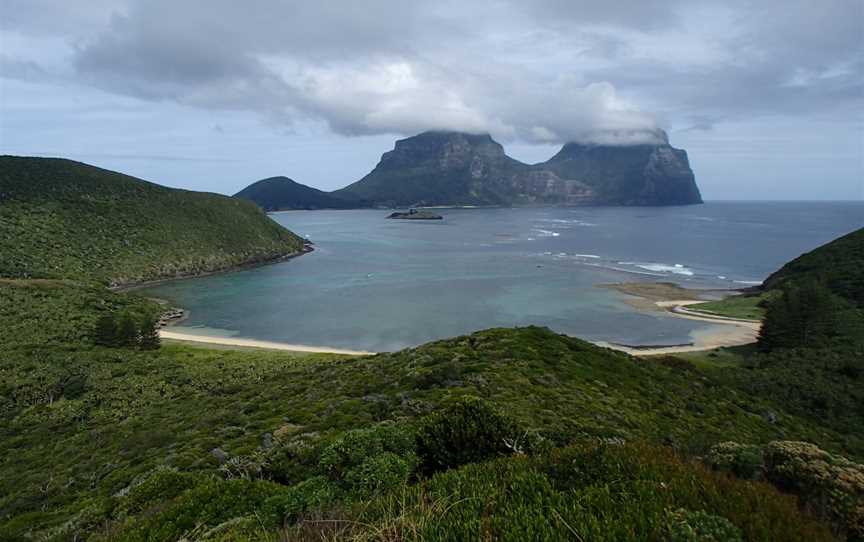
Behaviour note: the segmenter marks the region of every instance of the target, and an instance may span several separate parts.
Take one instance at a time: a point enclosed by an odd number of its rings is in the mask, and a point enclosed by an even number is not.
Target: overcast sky
[[[566,141],[624,144],[651,141],[658,127],[668,131],[672,145],[686,149],[705,199],[864,199],[864,0],[593,1],[571,0],[499,0],[414,2],[405,0],[247,0],[0,0],[0,154],[69,157],[172,186],[229,193],[266,176],[283,175],[322,189],[339,188],[367,174],[395,139],[433,128],[492,133],[514,157],[531,163],[546,160]]]

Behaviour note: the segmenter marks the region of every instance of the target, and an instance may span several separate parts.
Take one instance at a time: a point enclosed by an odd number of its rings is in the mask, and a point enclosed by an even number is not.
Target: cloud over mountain
[[[277,122],[321,121],[340,134],[413,133],[431,128],[493,133],[500,138],[539,142],[592,141],[634,143],[654,138],[658,127],[676,113],[700,117],[704,124],[733,114],[734,106],[792,108],[824,99],[860,101],[862,71],[860,3],[842,0],[789,8],[786,2],[666,2],[661,4],[627,1],[613,5],[552,0],[528,3],[486,0],[466,6],[456,2],[422,3],[376,0],[360,3],[262,0],[251,4],[222,0],[136,0],[71,7],[65,3],[42,0],[34,4],[7,0],[17,15],[6,26],[16,32],[55,33],[71,43],[72,77],[100,88],[148,100],[169,100],[198,107],[256,111]],[[50,12],[57,18],[79,18],[87,34],[76,34],[74,24],[46,28],[42,16]],[[693,70],[711,84],[693,88]],[[771,88],[770,100],[758,94]]]

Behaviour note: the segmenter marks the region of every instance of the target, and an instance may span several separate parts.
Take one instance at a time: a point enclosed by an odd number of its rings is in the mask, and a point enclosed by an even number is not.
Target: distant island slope
[[[66,159],[1,156],[0,161],[0,231],[0,276],[19,278],[95,279],[112,287],[152,280],[193,275],[275,260],[304,251],[304,241],[269,218],[253,203],[220,195],[172,189],[118,173]]]

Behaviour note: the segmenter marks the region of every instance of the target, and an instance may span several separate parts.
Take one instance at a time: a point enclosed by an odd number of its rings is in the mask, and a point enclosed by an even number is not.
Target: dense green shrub
[[[359,496],[365,496],[406,482],[413,472],[417,464],[414,431],[406,425],[390,423],[383,423],[370,428],[347,431],[338,437],[322,451],[319,462],[319,470],[336,484],[348,491]]]
[[[179,495],[152,514],[140,516],[120,527],[119,531],[110,535],[108,539],[129,542],[137,541],[156,542],[172,542],[189,537],[195,533],[203,533],[210,529],[237,518],[256,513],[268,499],[286,493],[286,487],[266,481],[226,480],[212,478]],[[263,526],[270,529],[278,528],[278,524],[272,523]]]
[[[701,511],[690,511],[683,508],[670,513],[668,542],[744,542],[740,529],[724,518]]]
[[[150,507],[172,499],[195,485],[206,480],[193,474],[180,472],[175,469],[160,466],[149,473],[137,483],[133,483],[126,494],[119,499],[116,508],[117,513],[123,515],[133,515],[141,512]]]
[[[850,316],[857,316],[857,311],[849,309],[843,299],[835,295],[823,284],[815,280],[808,280],[800,283],[792,282],[784,285],[780,294],[768,301],[765,316],[758,340],[759,346],[764,352],[780,348],[809,347],[825,346],[837,337],[841,321]]]
[[[761,446],[741,444],[729,441],[717,444],[710,449],[705,461],[715,469],[731,472],[740,478],[747,479],[758,479],[762,477],[763,463],[763,452]]]
[[[462,541],[466,540],[545,541],[589,540],[595,542],[658,540],[758,540],[811,542],[836,540],[828,528],[798,510],[796,499],[762,482],[741,481],[682,459],[667,448],[637,443],[611,446],[585,443],[547,453],[503,457],[442,472],[422,482],[381,496],[368,503],[332,513],[324,519],[344,527],[334,538],[344,540]],[[286,538],[292,540],[293,530],[288,531]]]
[[[259,512],[270,523],[275,523],[281,525],[286,525],[296,521],[299,516],[310,511],[320,509],[335,502],[341,495],[337,486],[325,476],[316,476],[289,487],[283,492],[267,499],[263,504]]]
[[[302,433],[300,434],[274,438],[273,444],[269,449],[265,450],[262,465],[262,476],[286,485],[292,485],[304,480],[318,473],[318,464],[320,449],[320,435],[316,433]]]
[[[526,435],[513,420],[501,413],[491,405],[482,399],[470,396],[461,398],[446,408],[434,413],[422,422],[418,432],[417,442],[418,450],[424,472],[430,473],[447,469],[501,455],[522,451],[526,441]]]

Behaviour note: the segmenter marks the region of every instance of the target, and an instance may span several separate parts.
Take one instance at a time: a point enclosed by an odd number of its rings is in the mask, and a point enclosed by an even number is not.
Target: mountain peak
[[[507,156],[502,146],[488,134],[474,134],[451,131],[430,131],[397,141],[393,150],[384,154],[375,169],[362,179],[335,193],[359,197],[382,206],[453,205],[673,205],[702,203],[685,151],[670,147],[665,132],[656,130],[648,132],[610,132],[605,135],[610,142],[568,143],[550,161],[530,166]]]

